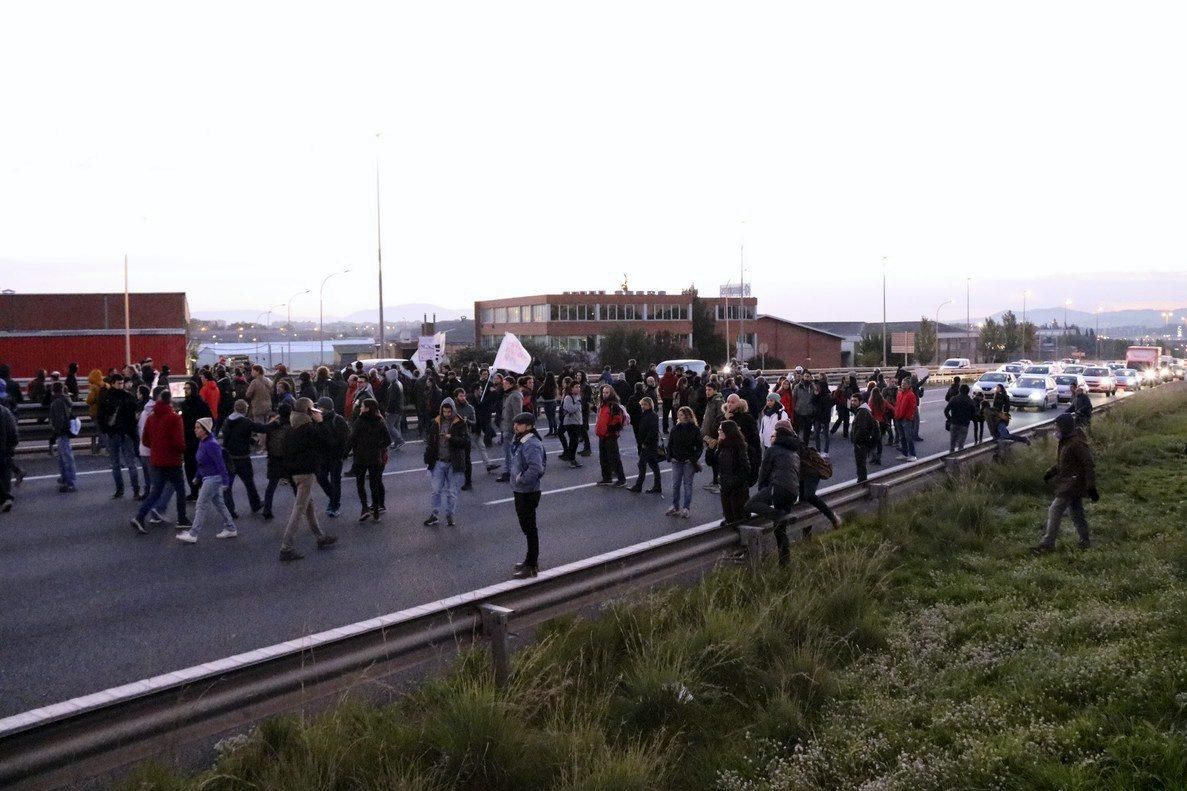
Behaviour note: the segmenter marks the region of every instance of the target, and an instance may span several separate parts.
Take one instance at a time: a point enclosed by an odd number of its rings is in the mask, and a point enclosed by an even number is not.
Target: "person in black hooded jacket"
[[[781,565],[786,565],[790,558],[790,542],[787,535],[788,518],[798,498],[800,485],[800,440],[795,434],[789,420],[781,420],[776,425],[773,444],[767,448],[762,461],[757,482],[758,492],[745,505],[745,511],[771,518],[775,526],[774,531]]]
[[[654,477],[654,484],[647,492],[662,495],[661,477],[659,466],[659,430],[660,426],[653,399],[644,396],[639,402],[639,421],[633,425],[638,453],[638,477],[636,483],[629,490],[635,493],[642,493],[648,467],[652,470]]]
[[[748,402],[740,398],[727,403],[729,419],[737,425],[746,443],[748,455],[749,478],[748,485],[753,486],[757,480],[759,469],[763,455],[763,448],[759,434],[757,422],[749,412]]]
[[[385,503],[385,490],[382,478],[385,462],[384,456],[391,442],[391,435],[379,410],[378,402],[373,399],[365,399],[361,407],[361,412],[353,426],[347,450],[354,458],[352,472],[356,479],[357,492],[361,508],[360,521],[372,520],[378,522]],[[366,484],[369,478],[370,486],[370,506],[368,502]]]
[[[213,417],[210,408],[198,393],[198,386],[192,381],[187,381],[184,386],[185,397],[181,405],[181,409],[186,447],[184,458],[184,465],[186,477],[190,490],[187,500],[196,502],[200,483],[196,478],[197,464],[196,456],[199,443],[195,430],[197,420],[204,417]]]
[[[718,427],[717,459],[720,487],[720,495],[724,524],[734,524],[741,521],[746,515],[744,510],[748,497],[751,474],[747,444],[736,423],[731,420],[723,420]]]

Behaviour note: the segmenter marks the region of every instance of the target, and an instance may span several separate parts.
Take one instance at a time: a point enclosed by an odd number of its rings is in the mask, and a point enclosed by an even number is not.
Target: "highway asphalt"
[[[333,549],[318,552],[306,527],[296,540],[307,559],[287,565],[278,561],[279,540],[293,497],[285,486],[276,495],[276,520],[241,517],[238,539],[216,541],[217,524],[207,523],[196,546],[176,542],[172,525],[155,526],[147,536],[137,535],[127,524],[137,505],[131,498],[115,501],[107,458],[77,452],[80,473],[77,493],[57,493],[55,461],[43,453],[19,457],[29,476],[18,490],[15,509],[0,520],[0,717],[424,603],[507,579],[525,550],[507,487],[476,466],[474,491],[462,492],[457,527],[423,527],[431,488],[417,442],[392,455],[386,474],[387,510],[382,524],[359,523],[354,478],[344,478],[342,518],[320,522],[341,539]],[[707,469],[698,476],[690,520],[664,517],[669,498],[593,486],[599,477],[596,448],[579,471],[555,460],[560,443],[548,437],[550,460],[539,515],[542,567],[561,565],[721,517],[718,498],[700,487],[711,479]],[[942,414],[944,388],[926,390],[923,405],[920,457],[948,449]],[[833,435],[834,485],[855,476],[851,444]],[[621,441],[628,475],[635,471],[633,441],[628,435]],[[1013,422],[1016,429],[1056,414],[1027,412]],[[883,469],[896,465],[894,448],[885,448]],[[264,459],[256,459],[257,481],[262,491]],[[235,494],[243,515],[248,511],[239,483]],[[325,497],[315,488],[319,513],[324,513]]]

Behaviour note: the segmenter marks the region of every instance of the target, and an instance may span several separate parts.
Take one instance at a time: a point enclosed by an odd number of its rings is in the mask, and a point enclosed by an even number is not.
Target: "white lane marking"
[[[541,496],[577,490],[596,486],[597,482],[582,484],[551,490],[541,491]],[[483,505],[488,506],[492,505],[509,503],[514,501],[513,497],[484,502]],[[661,468],[661,472],[671,472],[671,467]],[[616,488],[612,486],[610,488]]]

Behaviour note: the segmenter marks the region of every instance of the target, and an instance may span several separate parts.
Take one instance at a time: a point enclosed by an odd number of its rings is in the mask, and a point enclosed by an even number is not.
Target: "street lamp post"
[[[350,268],[346,268],[338,272],[331,273],[324,278],[319,289],[319,365],[324,365],[324,289],[326,284],[332,277],[350,272]]]
[[[886,273],[887,257],[883,255],[882,260],[882,300],[883,304],[882,339],[882,368],[888,367],[887,311],[886,283],[887,283]]]
[[[966,337],[972,332],[971,316],[971,277],[966,277]],[[970,347],[972,348],[973,362],[977,362],[977,357],[974,344],[970,341]]]
[[[940,310],[946,305],[952,303],[953,299],[948,299],[940,304],[937,308],[935,314],[935,321],[934,326],[935,330],[936,346],[937,357],[939,357],[938,352],[938,330]]]
[[[1066,355],[1068,351],[1068,339],[1069,335],[1068,330],[1068,309],[1071,303],[1071,298],[1065,299],[1064,308],[1064,324],[1063,329],[1064,349]]]
[[[287,302],[287,325],[288,331],[286,361],[289,366],[292,366],[291,348],[292,340],[291,307],[292,301],[299,296],[310,293],[308,288],[293,295]]]
[[[1027,318],[1027,299],[1030,293],[1029,290],[1024,290],[1022,296],[1022,358],[1027,359],[1028,345]]]

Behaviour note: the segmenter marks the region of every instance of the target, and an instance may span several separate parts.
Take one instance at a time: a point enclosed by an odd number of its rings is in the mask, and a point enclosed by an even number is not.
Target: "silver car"
[[[1058,406],[1058,392],[1054,379],[1050,376],[1023,375],[1014,386],[1007,390],[1011,405],[1020,409],[1030,407],[1040,411]]]
[[[1088,386],[1089,392],[1096,393],[1104,393],[1111,396],[1116,394],[1117,384],[1112,371],[1105,367],[1090,367],[1085,370],[1083,376]]]
[[[1085,379],[1083,375],[1063,373],[1054,377],[1059,402],[1068,402],[1072,401],[1078,387],[1088,387]]]
[[[1071,375],[1083,374],[1088,366],[1077,364],[1071,364],[1064,366],[1062,372]]]
[[[1114,371],[1114,377],[1118,388],[1130,392],[1135,392],[1140,391],[1143,385],[1142,378],[1137,370],[1121,368]]]
[[[1015,375],[1013,373],[1001,371],[983,373],[979,379],[973,382],[970,389],[974,392],[979,390],[987,395],[992,394],[998,384],[1002,384],[1008,389],[1014,385],[1016,381]]]
[[[1023,376],[1038,376],[1042,377],[1051,376],[1062,372],[1058,364],[1050,363],[1043,363],[1027,366],[1022,373]]]

